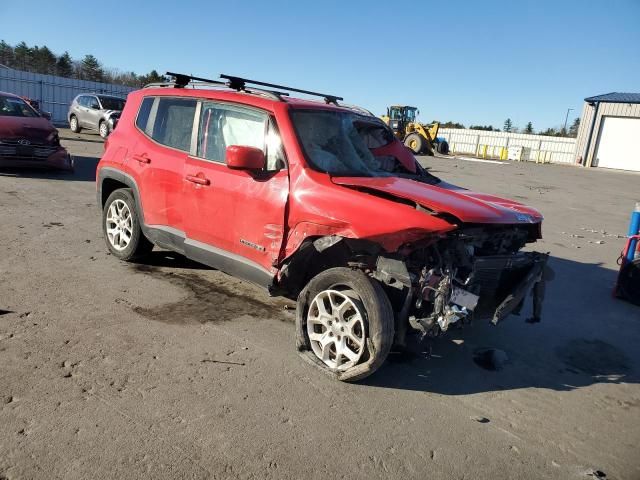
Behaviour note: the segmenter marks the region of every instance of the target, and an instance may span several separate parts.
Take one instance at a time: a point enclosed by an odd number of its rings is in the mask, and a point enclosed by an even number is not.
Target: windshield
[[[303,149],[309,162],[313,168],[335,176],[357,176],[378,177],[403,176],[432,182],[437,180],[419,166],[415,160],[401,144],[397,142],[391,131],[378,119],[347,112],[320,110],[292,110],[291,116]],[[374,155],[373,151],[382,151],[386,153]],[[394,154],[399,147],[401,154]]]
[[[102,110],[123,110],[125,104],[125,100],[123,99],[111,97],[99,97],[102,105]]]
[[[24,101],[19,98],[0,95],[0,116],[27,117],[39,117],[40,115]]]

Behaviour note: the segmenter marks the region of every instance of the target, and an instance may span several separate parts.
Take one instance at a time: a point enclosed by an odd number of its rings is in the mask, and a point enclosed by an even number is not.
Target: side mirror
[[[260,149],[253,147],[237,145],[231,145],[226,148],[226,163],[228,168],[242,170],[260,170],[264,168],[265,162],[264,152]]]
[[[42,116],[43,117],[50,121],[52,117],[51,113],[49,112],[41,111],[43,112],[40,112]]]
[[[91,109],[98,110],[100,109],[99,105],[96,103],[92,104],[91,105]]]

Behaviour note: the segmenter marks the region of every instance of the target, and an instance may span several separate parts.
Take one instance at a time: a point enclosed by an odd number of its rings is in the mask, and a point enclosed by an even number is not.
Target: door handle
[[[208,186],[211,184],[210,180],[200,174],[198,175],[186,175],[185,179],[188,181],[199,185]]]
[[[149,164],[151,161],[151,159],[144,154],[138,155],[139,154],[134,154],[133,157],[133,159],[141,163]]]

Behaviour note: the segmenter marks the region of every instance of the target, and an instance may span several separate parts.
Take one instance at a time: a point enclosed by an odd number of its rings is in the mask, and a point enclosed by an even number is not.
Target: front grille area
[[[31,140],[28,145],[21,144],[19,139],[4,139],[0,141],[0,158],[4,158],[13,160],[36,161],[41,161],[45,160],[59,148],[57,146],[47,145],[43,140]]]

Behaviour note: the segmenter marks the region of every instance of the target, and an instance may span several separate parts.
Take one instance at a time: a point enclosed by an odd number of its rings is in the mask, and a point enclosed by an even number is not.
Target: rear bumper
[[[73,171],[74,167],[74,162],[72,158],[64,147],[59,147],[47,156],[39,155],[22,156],[14,155],[0,155],[0,167],[17,168],[23,167],[28,168],[51,168],[69,171]]]

